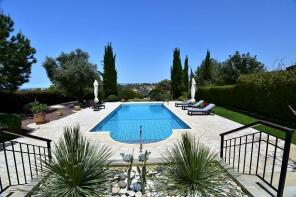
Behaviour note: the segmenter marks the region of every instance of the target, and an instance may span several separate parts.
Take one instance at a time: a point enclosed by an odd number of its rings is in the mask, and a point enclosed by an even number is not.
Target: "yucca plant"
[[[109,185],[108,176],[110,172],[108,159],[111,157],[111,150],[106,146],[99,146],[90,144],[79,132],[79,126],[77,126],[72,128],[68,127],[64,129],[64,135],[62,139],[60,139],[53,153],[53,158],[51,162],[45,162],[46,170],[46,174],[49,174],[48,178],[43,185],[40,194],[42,196],[65,196],[69,197],[88,196],[104,196],[103,191],[106,191]]]
[[[216,153],[210,148],[198,141],[192,136],[186,133],[182,135],[182,138],[173,145],[172,148],[168,149],[162,157],[165,164],[162,178],[159,179],[159,189],[164,193],[169,194],[173,192],[177,195],[182,196],[205,196],[212,194],[218,195],[221,190],[224,186],[225,175],[223,170],[217,164],[216,157]]]

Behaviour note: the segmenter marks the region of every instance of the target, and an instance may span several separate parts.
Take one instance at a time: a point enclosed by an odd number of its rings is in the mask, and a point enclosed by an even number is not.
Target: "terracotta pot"
[[[74,108],[75,111],[80,111],[81,109],[82,108],[78,105],[74,106]]]
[[[46,121],[45,117],[45,113],[39,113],[34,115],[34,120],[36,124],[44,124]]]

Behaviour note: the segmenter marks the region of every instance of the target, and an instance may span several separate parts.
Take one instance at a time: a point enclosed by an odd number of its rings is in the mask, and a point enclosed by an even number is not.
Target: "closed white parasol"
[[[195,78],[192,78],[191,91],[191,102],[195,102],[195,97],[196,87],[196,83],[194,79]]]
[[[99,102],[98,95],[98,85],[99,85],[96,79],[93,84],[94,86],[94,93],[95,99],[94,97],[94,102],[97,103]]]

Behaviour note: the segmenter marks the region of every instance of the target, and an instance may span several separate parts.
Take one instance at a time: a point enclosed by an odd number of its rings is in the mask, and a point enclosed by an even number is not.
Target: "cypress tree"
[[[116,57],[117,56],[113,54],[113,49],[111,43],[108,43],[106,47],[105,45],[105,51],[103,63],[103,71],[104,69],[103,78],[103,84],[104,96],[107,97],[110,95],[116,95],[118,94],[117,85],[117,73],[115,65]]]
[[[184,92],[187,92],[188,94],[189,86],[190,86],[189,81],[188,71],[189,67],[188,61],[188,57],[186,56],[184,64],[183,74],[184,76]]]
[[[202,69],[203,80],[208,81],[206,80],[211,80],[212,78],[212,64],[210,55],[210,51],[208,49],[207,52],[204,62],[203,71]]]
[[[184,76],[183,72],[182,67],[180,56],[180,50],[176,48],[174,49],[173,60],[173,64],[171,70],[172,91],[172,95],[174,99],[176,99],[182,95],[182,91],[184,90],[184,85],[183,80],[184,82]]]

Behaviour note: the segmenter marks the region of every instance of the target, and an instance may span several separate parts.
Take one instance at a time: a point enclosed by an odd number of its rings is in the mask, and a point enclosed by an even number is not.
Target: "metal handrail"
[[[293,129],[279,125],[266,121],[262,120],[258,120],[254,122],[240,127],[220,134],[220,136],[222,136],[237,132],[238,131],[252,127],[260,124],[268,126],[272,128],[277,129],[283,131],[287,133],[293,133],[294,131]]]
[[[220,149],[220,157],[223,158],[224,138],[224,136],[230,134],[249,128],[253,127],[257,125],[265,125],[272,128],[277,129],[285,133],[285,139],[284,137],[285,144],[284,144],[282,160],[280,175],[278,188],[277,191],[277,195],[278,197],[282,197],[283,195],[286,177],[288,164],[289,158],[290,148],[292,139],[292,135],[294,131],[293,129],[279,125],[266,121],[262,120],[258,120],[254,122],[226,132],[220,134],[221,138]]]
[[[1,151],[3,151],[4,157],[4,161],[6,165],[6,169],[8,180],[8,185],[4,186],[2,185],[3,183],[1,179],[2,173],[0,176],[0,195],[11,186],[15,185],[12,183],[16,180],[12,180],[10,167],[8,163],[7,152],[11,152],[13,156],[12,162],[14,162],[14,167],[16,175],[17,184],[16,185],[27,184],[27,176],[30,176],[32,180],[35,173],[36,176],[41,169],[42,172],[42,157],[44,157],[46,163],[47,162],[46,158],[48,158],[48,162],[51,162],[52,158],[51,148],[51,144],[52,140],[45,138],[24,133],[18,133],[10,129],[4,128],[0,128],[0,134],[3,133],[23,137],[27,137],[32,139],[46,142],[48,146],[42,146],[30,144],[9,140],[1,143],[3,147]],[[22,164],[22,168],[17,167],[16,153],[19,153],[21,159],[20,164]],[[25,166],[29,166],[28,172],[25,167],[24,154],[28,156],[27,165]],[[40,160],[40,166],[39,170],[37,166],[37,156]],[[24,176],[24,183],[21,183],[19,177]],[[10,144],[12,149],[7,149],[6,144]],[[15,150],[15,145],[19,145],[19,150]],[[32,151],[30,152],[29,146],[32,146]],[[32,155],[34,160],[30,160]],[[36,173],[33,172],[34,166]],[[47,148],[47,154],[45,153]],[[24,128],[20,130],[25,130]]]
[[[47,144],[49,161],[51,161],[52,157],[51,152],[51,144],[52,140],[50,139],[45,138],[41,137],[28,134],[24,133],[22,133],[22,134],[11,131],[11,129],[5,128],[0,128],[0,133],[4,133],[13,135],[21,137],[26,137],[37,140],[45,141]]]
[[[13,132],[13,131],[10,130],[12,129],[4,128],[0,128],[0,134],[1,132],[13,135],[22,137],[26,137],[38,140],[49,142],[53,141],[52,140],[45,138],[41,137],[28,134],[24,133],[22,134]]]

